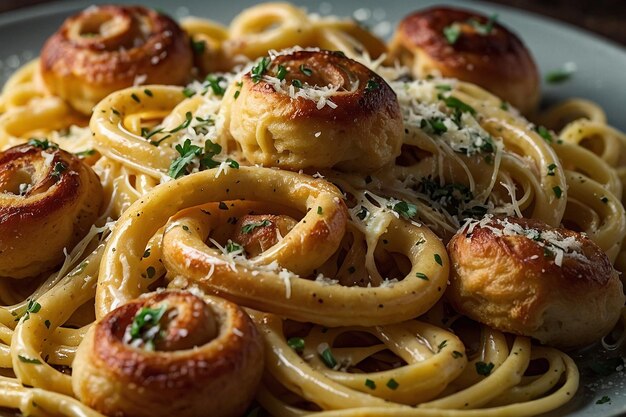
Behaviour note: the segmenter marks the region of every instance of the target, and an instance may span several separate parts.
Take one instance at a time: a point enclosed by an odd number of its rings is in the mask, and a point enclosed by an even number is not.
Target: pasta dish
[[[596,343],[616,353],[624,343],[625,299],[620,272],[626,271],[626,220],[623,191],[626,178],[626,135],[609,125],[601,107],[578,98],[539,111],[539,75],[530,51],[497,18],[440,6],[406,15],[387,44],[353,21],[310,13],[286,3],[264,3],[242,11],[227,27],[199,16],[176,21],[161,12],[138,6],[93,6],[69,18],[44,44],[39,58],[21,67],[3,87],[0,106],[0,407],[34,416],[439,416],[531,416],[557,409],[577,395],[580,370],[567,352]]]

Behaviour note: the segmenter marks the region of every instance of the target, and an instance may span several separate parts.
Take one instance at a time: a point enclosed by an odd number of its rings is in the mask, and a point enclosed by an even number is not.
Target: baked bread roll
[[[421,78],[432,75],[455,78],[476,84],[488,90],[526,114],[532,113],[536,109],[540,96],[540,79],[536,65],[529,51],[517,36],[491,18],[463,10],[443,7],[435,7],[411,14],[401,21],[390,44],[390,58],[398,60],[412,69],[413,76]]]
[[[252,321],[237,305],[214,297],[201,298],[188,292],[167,291],[147,295],[124,305],[112,311],[90,329],[78,349],[73,365],[72,383],[75,394],[82,402],[106,415],[113,416],[153,417],[164,416],[198,416],[233,417],[242,415],[254,396],[263,370],[263,347],[261,339]]]
[[[620,279],[606,256],[599,247],[583,234],[561,228],[553,228],[537,220],[510,217],[502,218],[489,215],[482,220],[470,222],[453,237],[448,245],[452,265],[451,282],[447,295],[456,310],[473,319],[503,331],[534,337],[544,344],[565,348],[581,347],[596,341],[609,332],[618,320],[625,299]]]
[[[0,154],[0,276],[18,278],[33,276],[51,269],[64,259],[64,248],[68,252],[84,237],[97,218],[103,198],[103,191],[100,181],[92,169],[75,156],[58,148],[54,143],[32,139],[29,143],[11,148]]]
[[[369,173],[392,161],[399,154],[403,136],[403,125],[397,98],[390,86],[379,76],[363,65],[346,57],[341,53],[316,50],[296,50],[264,58],[238,82],[234,82],[225,93],[222,108],[226,128],[251,163],[294,170],[309,168],[326,168],[335,167],[340,170]]]
[[[56,33],[48,39],[41,52],[41,71],[46,87],[54,94],[62,98],[78,111],[88,115],[99,101],[112,92],[137,84],[184,84],[189,80],[193,57],[189,39],[185,32],[169,17],[150,9],[138,6],[119,6],[105,5],[91,7],[67,19]]]

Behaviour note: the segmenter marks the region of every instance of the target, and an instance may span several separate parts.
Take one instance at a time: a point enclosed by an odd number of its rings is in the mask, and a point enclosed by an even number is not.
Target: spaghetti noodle
[[[241,12],[228,27],[200,18],[187,19],[180,24],[188,37],[195,67],[182,78],[208,74],[184,87],[175,79],[146,85],[141,71],[126,76],[90,113],[65,95],[78,91],[80,80],[62,93],[45,87],[37,60],[19,69],[0,95],[0,147],[4,157],[33,150],[46,164],[45,144],[72,161],[65,176],[80,173],[83,185],[99,191],[86,196],[88,221],[37,269],[25,269],[0,239],[0,405],[32,416],[168,415],[241,415],[255,397],[251,410],[277,416],[530,416],[556,409],[574,396],[579,382],[578,368],[566,353],[538,344],[523,334],[511,335],[453,312],[445,296],[451,272],[459,266],[450,260],[445,244],[462,228],[491,218],[529,217],[549,227],[564,226],[586,234],[609,264],[624,272],[626,136],[608,125],[601,107],[574,99],[539,114],[535,125],[479,86],[446,77],[413,78],[411,70],[385,61],[386,45],[354,22],[313,15],[288,4],[268,3]],[[99,36],[109,38],[108,20],[132,19],[125,41],[138,47],[151,42],[157,12],[142,10],[135,18],[108,6],[89,20],[88,42],[97,44]],[[29,196],[30,168],[0,168],[0,212]],[[575,251],[548,241],[545,234],[533,240],[552,251],[537,261],[557,269],[564,254],[577,253],[576,262],[589,262]],[[35,238],[39,215],[20,217],[21,227],[30,234],[17,237],[16,247]],[[54,218],[72,219],[76,212],[62,205]],[[61,180],[51,182],[49,193],[61,191]],[[615,273],[610,288],[622,287]],[[524,230],[518,239],[534,239]]]

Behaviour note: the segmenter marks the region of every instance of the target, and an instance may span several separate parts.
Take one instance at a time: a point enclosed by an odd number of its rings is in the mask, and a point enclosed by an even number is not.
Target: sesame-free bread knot
[[[73,365],[72,385],[76,396],[83,402],[102,413],[111,416],[134,416],[138,417],[179,416],[185,417],[200,416],[233,417],[242,415],[253,398],[263,370],[263,345],[255,326],[245,312],[235,304],[215,297],[204,297],[181,291],[166,291],[145,295],[113,310],[92,327],[79,347]]]
[[[96,104],[110,93],[137,84],[157,84],[180,85],[189,81],[193,58],[189,38],[173,19],[151,9],[137,6],[132,7],[104,5],[91,7],[67,19],[56,33],[48,39],[41,52],[41,72],[47,88],[54,94],[59,96],[80,112],[89,115]]]
[[[452,8],[437,7],[411,13],[400,22],[390,45],[391,59],[397,59],[411,68],[414,76],[421,78],[430,75],[440,75],[444,77],[456,78],[479,85],[508,102],[525,114],[530,114],[536,109],[540,95],[540,81],[536,65],[529,51],[519,38],[505,27],[495,21],[495,16],[488,18],[476,13]]]
[[[604,252],[584,234],[561,228],[553,228],[540,221],[513,217],[493,217],[489,215],[480,221],[473,221],[457,232],[448,245],[452,265],[451,282],[447,296],[457,310],[471,318],[500,330],[533,337],[545,344],[565,348],[585,346],[598,340],[610,331],[617,321],[625,299],[621,282]]]
[[[399,154],[403,136],[403,123],[396,95],[384,79],[363,65],[338,52],[296,49],[263,58],[237,82],[233,83],[225,93],[222,108],[226,128],[251,163],[294,170],[313,168],[317,169],[334,167],[343,171],[369,173],[392,161]]]
[[[61,149],[55,144],[47,141],[33,139],[27,144],[17,146],[0,153],[0,276],[16,278],[30,277],[52,269],[59,264],[72,249],[87,233],[97,218],[103,198],[103,191],[99,179],[92,169],[77,157]]]

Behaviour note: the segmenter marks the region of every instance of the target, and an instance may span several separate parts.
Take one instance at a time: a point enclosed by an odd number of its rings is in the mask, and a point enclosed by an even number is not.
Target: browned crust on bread
[[[274,59],[268,69],[267,75],[275,76],[279,65],[284,66],[289,72],[285,79],[288,87],[292,79],[297,79],[303,82],[322,81],[318,86],[340,86],[339,93],[332,96],[332,101],[338,106],[334,108],[327,106],[317,109],[315,101],[302,98],[292,99],[286,94],[275,91],[272,85],[262,80],[256,84],[252,79],[252,73],[247,73],[244,77],[244,83],[248,84],[251,90],[263,94],[272,95],[272,100],[276,100],[278,106],[286,106],[286,116],[294,120],[311,118],[322,121],[345,122],[354,123],[354,120],[371,116],[381,112],[387,113],[391,118],[400,118],[400,110],[396,95],[384,79],[377,74],[358,62],[348,58],[341,52],[323,51],[297,51],[288,55],[280,55]],[[299,71],[300,65],[305,65],[312,70],[313,75],[309,77]],[[358,87],[354,92],[350,92],[351,85],[358,80]],[[375,83],[376,88],[367,88],[368,82]]]
[[[87,9],[67,19],[58,31],[48,39],[41,52],[41,71],[48,89],[73,104],[71,94],[80,95],[82,89],[89,100],[97,102],[109,93],[132,85],[138,77],[146,76],[144,84],[183,84],[189,80],[193,57],[188,36],[172,18],[150,9],[138,6],[131,7],[106,5]],[[91,21],[115,21],[119,27],[119,32],[90,34],[87,29],[94,25]],[[86,112],[81,107],[77,109]]]
[[[101,203],[103,199],[102,187],[98,178],[92,169],[75,156],[55,147],[44,149],[26,144],[14,147],[0,153],[0,243],[0,276],[19,278],[36,275],[52,268],[64,258],[63,249],[70,251],[79,240],[83,238],[98,217]],[[28,186],[24,193],[17,195],[18,182]]]
[[[87,335],[76,357],[73,387],[81,401],[107,415],[130,416],[170,415],[195,416],[207,410],[219,416],[237,416],[243,412],[254,396],[263,368],[263,344],[255,326],[245,312],[235,304],[216,298],[205,300],[188,292],[176,291],[165,291],[144,296],[119,307],[103,317]],[[160,322],[164,328],[155,351],[129,345],[123,336],[143,307],[152,308],[163,306],[167,309]],[[205,322],[214,320],[218,329],[202,329]],[[183,344],[177,335],[182,331],[192,339]],[[172,342],[181,349],[160,350],[158,345],[167,346]],[[201,338],[191,333],[202,332]]]
[[[447,294],[455,309],[472,318],[500,330],[534,337],[547,344],[566,348],[585,345],[597,340],[610,330],[618,318],[624,302],[624,296],[621,283],[607,256],[596,244],[583,234],[562,228],[553,228],[537,220],[510,217],[505,219],[495,218],[483,225],[476,225],[470,233],[464,227],[453,237],[448,245],[452,265],[451,284]],[[574,238],[577,242],[575,249],[565,252],[560,267],[556,261],[554,245],[542,244],[543,238],[535,236],[534,231],[556,233],[562,239]],[[520,235],[497,232],[504,229],[501,221],[522,226],[529,234]]]
[[[488,18],[477,13],[453,8],[435,7],[413,13],[404,18],[399,25],[391,47],[393,56],[402,55],[401,49],[415,55],[413,59],[418,60],[419,67],[429,73],[440,72],[442,76],[456,78],[479,85],[519,108],[524,113],[530,113],[535,107],[539,98],[539,76],[537,67],[529,51],[517,36],[499,23],[494,23],[493,28],[489,33],[481,32],[467,22],[474,21],[484,25],[488,22]],[[453,44],[449,43],[444,33],[444,29],[452,25],[457,25],[462,33]],[[428,74],[415,74],[422,77]]]

